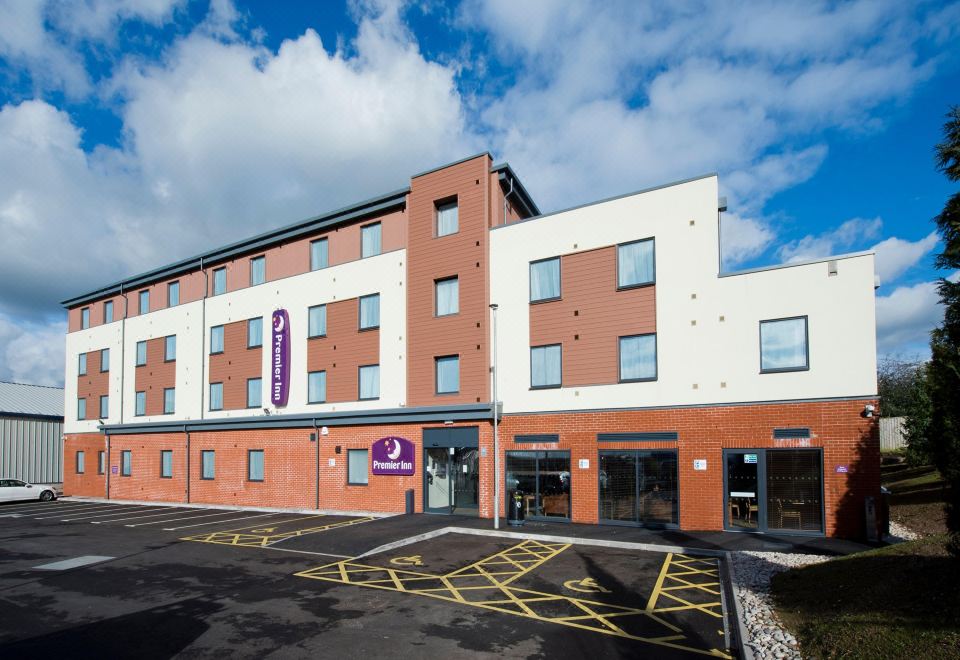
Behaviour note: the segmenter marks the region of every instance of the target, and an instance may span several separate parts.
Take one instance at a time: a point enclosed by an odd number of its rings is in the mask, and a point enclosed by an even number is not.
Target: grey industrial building
[[[5,382],[0,381],[0,478],[17,479],[38,484],[62,484],[63,466],[63,428],[64,392],[62,388]]]

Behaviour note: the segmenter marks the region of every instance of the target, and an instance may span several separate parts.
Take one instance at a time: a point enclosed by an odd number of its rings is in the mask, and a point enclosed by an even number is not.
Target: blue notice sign
[[[757,454],[744,454],[744,462],[747,464],[757,464]]]

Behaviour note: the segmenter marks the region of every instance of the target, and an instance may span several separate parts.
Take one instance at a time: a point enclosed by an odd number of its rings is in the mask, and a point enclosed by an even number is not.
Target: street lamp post
[[[499,529],[500,503],[499,489],[500,483],[500,459],[498,425],[499,408],[498,393],[497,330],[497,317],[498,305],[494,303],[489,306],[492,311],[493,335],[493,364],[492,368],[493,414],[494,446],[494,464],[495,468],[494,483],[494,529]]]

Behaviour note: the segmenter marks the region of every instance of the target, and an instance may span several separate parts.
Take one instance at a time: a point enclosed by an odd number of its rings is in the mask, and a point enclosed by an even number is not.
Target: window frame
[[[379,372],[380,363],[372,363],[374,364],[358,365],[358,396],[357,401],[372,401],[380,399]],[[361,397],[360,395],[362,391],[362,374],[364,369],[373,367],[377,367],[378,381],[378,389],[376,397]]]
[[[78,359],[77,363],[78,367],[78,376],[86,376],[88,373],[88,360],[86,352],[82,352],[78,354]],[[82,364],[82,370],[80,369]]]
[[[85,474],[85,450],[77,450],[75,453],[75,473],[79,475],[80,474]]]
[[[138,315],[144,315],[150,312],[150,289],[143,289],[138,292]],[[146,302],[146,310],[144,310],[144,302]]]
[[[132,473],[132,450],[121,450],[121,456],[120,477],[131,477]]]
[[[135,408],[134,417],[141,417],[146,416],[146,391],[135,391]],[[139,395],[143,395],[143,412],[137,412],[138,408]]]
[[[538,304],[561,300],[563,296],[563,269],[561,255],[530,261],[528,265],[528,296],[529,304]],[[554,297],[544,298],[533,300],[532,284],[533,280],[532,275],[532,269],[534,265],[554,260],[558,261],[558,295]]]
[[[209,383],[208,399],[208,403],[209,411],[223,411],[223,382],[221,381],[215,382]],[[213,388],[215,385],[219,385],[220,391],[220,406],[216,408],[212,407],[213,399]]]
[[[768,319],[760,319],[758,326],[758,341],[760,374],[797,372],[810,370],[809,315],[798,315],[796,316]],[[763,369],[763,348],[762,344],[763,328],[763,323],[773,323],[787,321],[800,320],[801,318],[804,322],[804,366],[784,367],[768,369]]]
[[[459,200],[457,195],[435,201],[434,206],[434,238],[441,238],[447,236],[459,234]],[[440,233],[440,212],[445,208],[451,206],[457,209],[457,215],[456,228],[453,232]]]
[[[644,333],[620,336],[617,337],[618,383],[652,382],[658,380],[659,371],[658,352],[658,341],[657,332],[651,333]],[[622,373],[622,340],[647,336],[654,336],[654,373],[653,377],[633,378],[624,379]]]
[[[529,375],[530,389],[535,390],[558,389],[563,387],[562,381],[563,379],[563,344],[562,343],[555,343],[542,345],[530,346],[529,357]],[[533,351],[536,349],[544,349],[553,347],[555,346],[560,348],[560,380],[558,384],[538,385],[533,385]]]
[[[110,348],[104,348],[100,350],[100,373],[106,373],[110,371],[110,364],[109,366],[110,358]],[[104,366],[105,362],[107,366],[105,370]],[[104,356],[106,356],[106,360],[104,360]]]
[[[90,306],[81,308],[80,313],[81,318],[80,319],[81,325],[81,329],[86,329],[90,328]]]
[[[159,478],[164,479],[173,479],[173,450],[167,449],[160,449],[160,471]],[[170,460],[170,473],[165,475],[164,472],[164,456],[169,454]]]
[[[227,271],[226,266],[221,266],[221,267],[213,269],[213,276],[211,284],[212,290],[211,297],[226,294],[228,289],[227,282]],[[217,279],[219,273],[222,273],[223,281],[223,290],[218,293],[217,290]]]
[[[377,256],[383,253],[383,235],[382,222],[378,220],[378,221],[369,223],[360,226],[361,252],[360,258],[362,259]],[[379,227],[380,247],[379,251],[373,254],[364,254],[364,243],[363,239],[365,230],[373,227]]]
[[[135,367],[146,366],[147,362],[147,340],[136,341],[135,350]],[[139,362],[140,354],[140,349],[141,344],[143,347],[143,362]]]
[[[77,397],[77,407],[76,411],[77,415],[77,421],[87,421],[87,408],[86,397]],[[82,415],[81,412],[81,401],[82,403]]]
[[[263,407],[262,386],[262,376],[260,377],[246,379],[246,409],[258,409]],[[250,400],[250,387],[252,381],[259,381],[260,384],[259,389],[259,401],[256,405],[251,405]]]
[[[108,300],[103,303],[103,324],[107,324],[113,322],[114,318],[114,305],[113,300]],[[107,310],[109,309],[110,313],[108,318]]]
[[[358,297],[358,332],[380,329],[380,292],[375,293]],[[377,325],[363,326],[363,301],[375,297],[377,300]]]
[[[211,481],[215,480],[216,469],[215,462],[215,450],[204,449],[200,451],[200,480],[207,480]],[[205,476],[205,469],[204,462],[208,454],[211,458],[212,476]]]
[[[211,326],[210,331],[209,355],[222,355],[225,351],[225,337],[224,324],[213,326]],[[217,351],[213,351],[213,343],[214,331],[219,329],[221,349]]]
[[[262,449],[247,449],[247,481],[257,483],[263,483],[265,480],[265,451]],[[251,473],[252,462],[251,459],[253,453],[259,453],[261,456],[261,470],[262,474],[261,478],[257,479],[252,478]]]
[[[175,414],[175,410],[176,406],[175,401],[176,396],[175,393],[176,387],[172,387],[170,388],[163,388],[163,415],[171,415]],[[173,403],[173,408],[170,410],[167,409],[168,395],[169,392],[172,392],[174,400]]]
[[[650,237],[646,238],[616,244],[616,261],[615,282],[617,291],[622,291],[652,286],[656,284],[657,277],[656,268],[656,250],[655,237]],[[653,279],[647,282],[625,285],[620,286],[620,248],[638,243],[649,242],[653,243]]]
[[[263,316],[259,317],[255,317],[247,319],[246,338],[247,349],[263,348]],[[251,324],[256,321],[258,321],[260,325],[259,338],[259,344],[251,344],[250,332]]]
[[[327,373],[325,369],[321,370],[317,370],[308,372],[307,395],[307,404],[322,404],[327,402]],[[314,374],[324,374],[324,393],[323,400],[312,400],[310,397],[310,377]],[[359,378],[359,371],[358,373],[358,380]]]
[[[308,307],[308,339],[326,337],[327,335],[328,312],[326,303],[323,304],[315,305]],[[323,332],[319,334],[311,334],[311,315],[313,310],[323,308],[324,323],[323,324]]]
[[[98,450],[97,455],[98,464],[97,465],[97,474],[102,475],[106,473],[106,452],[103,450]]]
[[[309,254],[310,266],[310,272],[312,272],[329,268],[329,242],[328,237],[322,237],[311,241],[310,242],[310,250]],[[314,266],[314,246],[322,243],[325,247],[324,252],[326,264],[322,266]]]
[[[435,356],[434,360],[435,364],[435,396],[441,396],[456,395],[460,393],[460,354],[450,354],[452,355]],[[449,391],[439,391],[439,369],[441,361],[450,360],[455,359],[457,363],[457,389]]]
[[[369,449],[365,448],[347,448],[346,450],[347,456],[346,485],[351,486],[369,486]],[[365,471],[364,469],[365,479],[363,482],[357,482],[351,481],[350,467],[351,463],[350,456],[363,452]]]
[[[266,275],[266,255],[263,254],[249,258],[249,287],[258,286],[267,282]],[[263,280],[259,282],[254,282],[254,263],[262,260],[263,268]]]
[[[100,395],[99,400],[99,419],[109,419],[109,394],[105,395]],[[104,405],[106,402],[106,410],[104,410]]]
[[[434,318],[441,318],[460,315],[459,275],[440,278],[434,280]],[[457,296],[457,305],[455,311],[442,314],[439,311],[439,285],[450,282],[456,282]]]
[[[176,347],[177,341],[175,333],[174,335],[169,335],[164,337],[164,362],[167,363],[176,361],[177,345]],[[171,338],[173,341],[173,356],[172,359],[169,355],[170,342]]]
[[[167,283],[167,307],[169,308],[179,306],[180,302],[180,280],[176,280]],[[176,293],[176,302],[171,302],[171,294],[174,290]]]

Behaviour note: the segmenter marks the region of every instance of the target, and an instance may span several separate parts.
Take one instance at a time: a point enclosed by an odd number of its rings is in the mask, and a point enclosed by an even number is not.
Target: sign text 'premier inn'
[[[287,406],[289,387],[289,364],[290,360],[289,333],[289,318],[286,309],[278,309],[273,312],[271,325],[272,331],[271,388],[271,399],[274,406],[279,407]]]
[[[373,443],[371,455],[372,465],[372,474],[379,475],[409,476],[415,474],[415,445],[410,441],[400,437],[389,436],[378,440]]]

